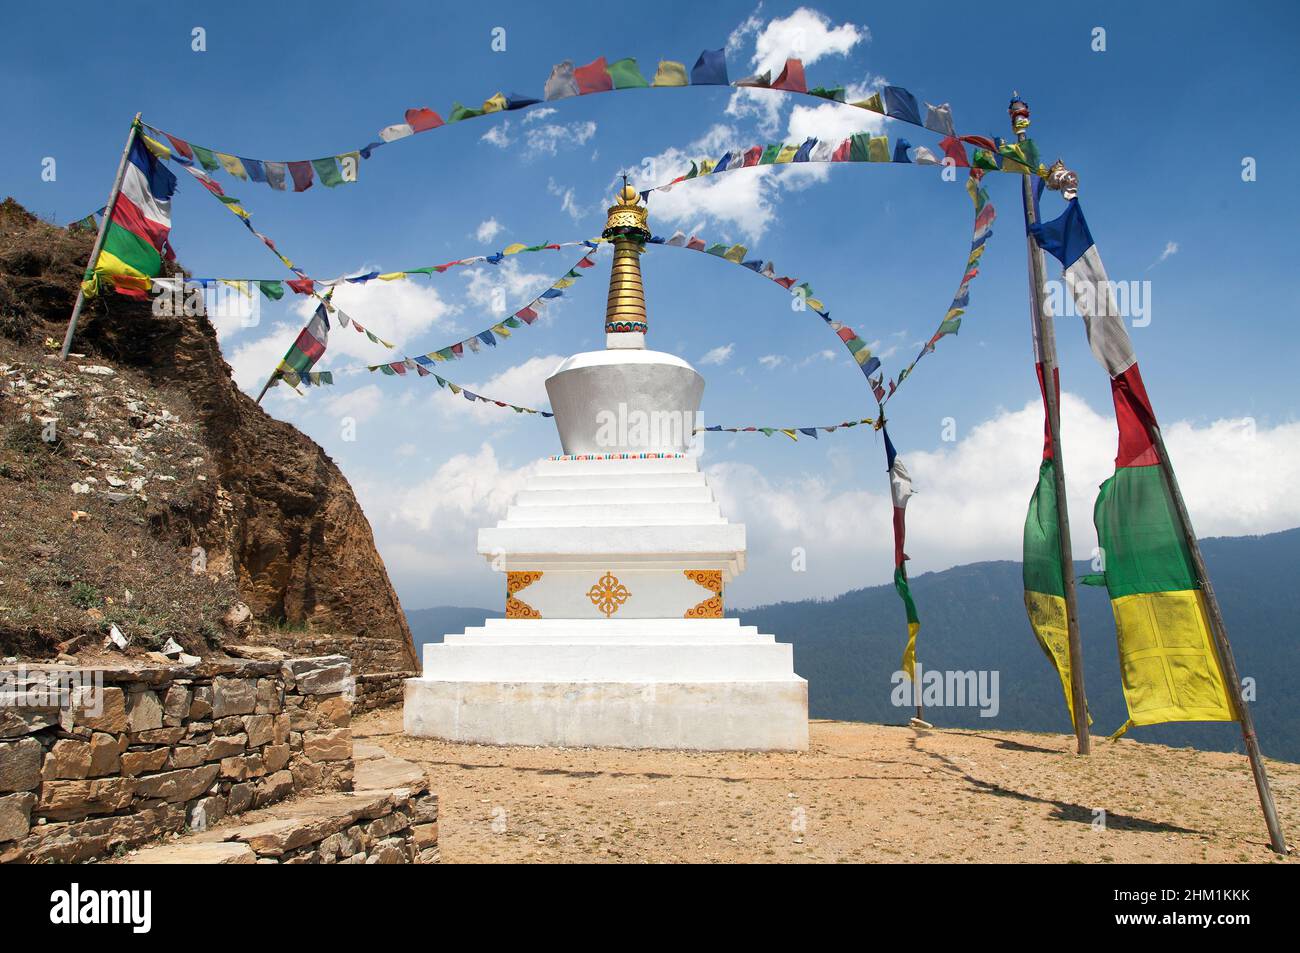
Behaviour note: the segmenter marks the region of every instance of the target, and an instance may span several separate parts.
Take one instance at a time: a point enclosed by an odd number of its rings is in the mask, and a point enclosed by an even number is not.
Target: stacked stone
[[[353,770],[350,730],[352,683],[350,663],[344,656],[278,661],[235,660],[150,668],[127,666],[77,670],[78,684],[89,687],[96,676],[102,679],[102,692],[84,688],[69,707],[36,708],[13,703],[29,696],[33,687],[66,685],[59,676],[75,670],[53,666],[0,669],[7,700],[0,697],[0,862],[74,862],[108,855],[174,831],[204,829],[224,816],[273,803],[297,791],[350,789]]]
[[[376,708],[394,706],[400,704],[404,697],[404,681],[414,673],[401,671],[381,672],[357,675],[355,697],[353,705],[356,712],[368,711]]]
[[[286,633],[260,632],[256,637],[259,645],[275,647],[295,656],[318,654],[343,654],[351,660],[353,672],[359,677],[363,674],[381,674],[400,673],[409,678],[415,671],[411,664],[412,657],[406,643],[390,639],[334,633],[308,633],[295,631]]]

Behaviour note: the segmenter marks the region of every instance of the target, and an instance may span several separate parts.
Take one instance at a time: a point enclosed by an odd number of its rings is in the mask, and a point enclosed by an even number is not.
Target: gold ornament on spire
[[[651,234],[647,225],[648,210],[638,204],[639,192],[625,181],[615,205],[608,209],[607,223],[601,237],[612,240],[615,249],[610,281],[605,323],[607,346],[644,347],[644,334],[648,331],[647,314],[639,258]],[[636,338],[614,338],[613,335],[636,335]]]

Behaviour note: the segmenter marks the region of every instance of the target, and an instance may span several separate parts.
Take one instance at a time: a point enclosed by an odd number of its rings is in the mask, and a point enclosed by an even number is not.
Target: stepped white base
[[[732,619],[525,620],[498,619],[425,648],[423,675],[406,681],[404,727],[407,734],[473,743],[583,747],[660,748],[702,750],[807,750],[807,682],[793,672],[791,647]]]

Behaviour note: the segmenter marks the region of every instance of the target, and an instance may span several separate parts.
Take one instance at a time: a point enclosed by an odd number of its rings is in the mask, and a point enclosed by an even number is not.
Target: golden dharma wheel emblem
[[[632,593],[608,570],[587,592],[587,596],[596,608],[609,618],[627,601]]]

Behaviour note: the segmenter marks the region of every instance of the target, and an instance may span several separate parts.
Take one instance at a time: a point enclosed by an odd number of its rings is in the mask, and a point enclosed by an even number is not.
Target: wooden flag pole
[[[1148,429],[1159,454],[1161,468],[1176,509],[1208,611],[1210,626],[1222,674],[1239,721],[1256,788],[1273,849],[1284,856],[1289,851],[1281,828],[1250,710],[1242,696],[1242,686],[1220,608],[1160,429],[1154,422]]]
[[[140,127],[141,113],[137,112],[132,122],[129,135],[121,157],[99,229],[85,271],[90,272],[97,262],[122,184],[130,152]],[[65,335],[60,356],[60,360],[66,360],[69,354],[74,334],[85,300],[84,288],[79,284],[79,291]]]
[[[267,380],[256,399],[255,404],[260,405],[260,402],[279,375],[278,367]]]
[[[1089,719],[1086,699],[1083,662],[1078,624],[1077,598],[1060,434],[1059,402],[1056,388],[1057,370],[1053,320],[1044,310],[1045,268],[1042,253],[1032,235],[1027,231],[1032,318],[1035,323],[1040,343],[1043,385],[1053,459],[1053,472],[1060,555],[1065,597],[1073,717],[1078,754],[1090,755]],[[1013,93],[1011,113],[1013,126],[1018,142],[1026,141],[1028,107]],[[1037,223],[1031,175],[1022,175],[1022,196],[1027,227]],[[1024,123],[1016,123],[1017,117],[1023,117]]]

